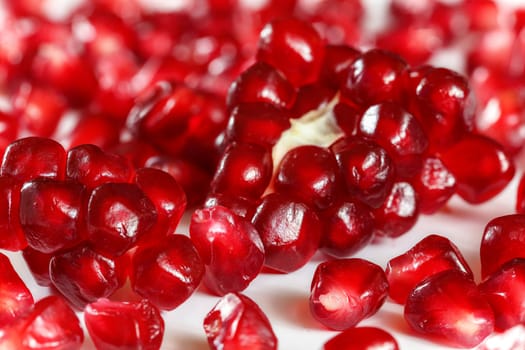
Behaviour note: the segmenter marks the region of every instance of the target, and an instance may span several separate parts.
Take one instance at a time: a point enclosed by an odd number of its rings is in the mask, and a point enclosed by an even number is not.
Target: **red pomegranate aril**
[[[408,177],[413,177],[415,173],[421,166],[422,155],[426,150],[428,145],[428,141],[422,127],[416,118],[406,111],[398,103],[382,103],[368,107],[362,116],[360,121],[358,134],[362,135],[374,141],[388,151],[396,166],[396,172],[399,176]]]
[[[456,192],[456,182],[455,178],[439,158],[430,156],[423,159],[421,168],[419,173],[412,179],[411,183],[418,195],[420,212],[423,214],[432,214],[441,209]]]
[[[254,144],[238,143],[232,143],[225,150],[216,170],[215,175],[210,185],[212,193],[224,193],[230,196],[236,196],[255,200],[260,197],[268,186],[271,180],[273,167],[271,155],[268,148]]]
[[[158,350],[161,346],[164,333],[164,322],[158,309],[146,300],[138,302],[125,302],[111,301],[107,299],[100,299],[92,303],[88,304],[84,310],[84,318],[87,330],[97,350],[137,349],[150,350]]]
[[[352,327],[331,338],[323,345],[323,350],[371,350],[375,349],[394,350],[399,350],[398,344],[394,337],[389,333],[382,329],[374,327]]]
[[[415,286],[426,278],[439,272],[451,269],[455,269],[464,273],[473,279],[473,273],[458,248],[447,238],[434,234],[424,238],[406,252],[389,260],[385,270],[388,281],[390,286],[389,293],[390,298],[397,303],[404,304],[408,296]]]
[[[86,217],[88,238],[93,248],[103,253],[119,256],[123,254],[137,243],[142,236],[147,236],[156,223],[158,215],[154,204],[137,185],[125,183],[104,183],[93,190],[89,199]]]
[[[0,253],[0,339],[4,334],[4,330],[19,319],[25,316],[32,307],[34,303],[33,297],[30,291],[15,270],[8,257]]]
[[[216,206],[221,206],[229,208],[233,213],[241,217],[246,218],[250,220],[254,213],[257,205],[258,201],[253,200],[237,196],[231,196],[227,194],[221,193],[210,193],[206,198],[203,204],[203,208],[210,208]]]
[[[300,118],[310,111],[315,110],[323,109],[333,100],[337,93],[337,89],[329,87],[321,83],[313,83],[315,84],[304,85],[297,90],[297,94],[295,102],[291,109],[290,113],[292,118]]]
[[[355,137],[357,138],[341,138],[329,147],[334,154],[343,178],[346,184],[346,189],[350,196],[356,198],[374,208],[380,207],[388,195],[393,185],[395,178],[395,169],[394,164],[391,158],[385,150],[374,142],[363,138]]]
[[[388,237],[393,238],[397,237],[410,230],[415,224],[419,216],[419,202],[418,195],[411,184],[407,182],[396,182],[393,186],[390,193],[381,207],[374,209],[373,213],[375,221],[374,236],[378,238]]]
[[[263,267],[264,257],[264,248],[260,238],[254,226],[246,219],[236,215],[226,207],[217,206],[197,210],[193,213],[189,228],[190,235],[206,267],[203,283],[213,294],[224,295],[230,292],[238,292],[244,290],[259,273]]]
[[[118,121],[105,115],[88,113],[81,116],[70,133],[66,138],[67,145],[70,150],[75,147],[88,144],[93,145],[105,150],[117,145],[119,141],[119,134],[121,130],[121,126]]]
[[[431,276],[419,283],[408,296],[404,312],[405,319],[412,329],[423,335],[450,346],[465,348],[475,347],[494,331],[494,314],[489,304],[470,277],[459,270],[451,269]]]
[[[525,259],[521,258],[517,258],[507,262],[485,279],[479,286],[480,291],[482,292],[494,311],[495,317],[495,325],[496,329],[502,331],[521,324],[525,323]]]
[[[278,342],[268,318],[256,303],[248,297],[238,293],[229,293],[222,297],[210,312],[206,316],[204,320],[203,325],[208,341],[209,346],[213,350],[225,349],[232,350],[252,349],[269,350],[276,350]]]
[[[262,29],[256,56],[257,60],[271,65],[281,71],[288,80],[296,87],[312,83],[318,80],[324,54],[324,43],[320,36],[312,26],[307,22],[292,18],[286,19],[276,19],[270,22]]]
[[[326,45],[325,49],[325,53],[322,65],[319,79],[322,83],[326,84],[332,88],[338,89],[344,81],[348,70],[350,66],[354,61],[361,54],[360,51],[352,47],[345,45]]]
[[[205,270],[204,265],[193,243],[187,236],[176,234],[167,237],[156,243],[144,246],[139,246],[132,258],[132,269],[130,277],[132,289],[138,294],[147,299],[158,308],[164,310],[172,310],[187,300],[200,284]]]
[[[320,247],[322,252],[332,257],[341,258],[348,257],[361,249],[371,241],[373,232],[374,220],[369,207],[356,200],[345,200],[337,203],[325,210],[321,212],[319,216],[322,223],[323,229]]]
[[[313,317],[328,328],[336,330],[344,330],[354,326],[364,319],[374,314],[384,303],[388,294],[388,283],[384,271],[377,265],[363,259],[352,258],[326,261],[318,265],[312,279],[310,297],[310,309]]]
[[[124,267],[117,258],[112,258],[98,253],[86,245],[80,245],[68,251],[58,253],[51,258],[49,269],[50,277],[54,287],[75,307],[79,309],[84,309],[85,305],[98,299],[111,296],[117,289],[123,285],[125,279],[124,272]]]
[[[482,278],[485,278],[492,274],[504,264],[509,261],[516,258],[525,258],[525,215],[521,214],[511,214],[494,218],[486,224],[483,234],[480,249],[481,271]]]
[[[290,128],[289,113],[285,110],[276,107],[270,104],[263,102],[254,102],[252,103],[241,103],[237,105],[232,109],[225,132],[226,141],[257,144],[266,147],[273,147],[277,142],[284,131]]]
[[[500,7],[497,2],[490,0],[466,0],[459,4],[460,10],[466,17],[468,21],[468,27],[470,31],[478,31],[485,32],[500,26],[500,17],[501,19]]]
[[[265,258],[264,263],[266,267],[279,272],[288,273],[297,270],[306,264],[318,249],[321,236],[321,223],[314,209],[299,201],[278,193],[272,193],[263,197],[253,216],[252,221],[260,236],[264,246]]]
[[[32,276],[38,285],[45,287],[51,286],[52,284],[49,272],[49,267],[51,259],[55,254],[48,254],[37,251],[30,247],[27,247],[22,250],[22,255],[27,266]]]
[[[341,85],[341,92],[343,97],[365,108],[371,105],[388,101],[400,101],[403,95],[403,75],[407,65],[400,57],[390,52],[378,49],[373,49],[364,52],[353,62],[348,71],[348,75],[345,82]]]
[[[19,212],[20,224],[25,234],[26,239],[30,247],[42,253],[52,253],[69,248],[77,244],[85,238],[84,228],[82,224],[84,220],[85,203],[87,199],[86,187],[79,183],[53,180],[49,179],[37,179],[25,183],[22,188],[20,194]]]
[[[67,303],[60,296],[48,296],[38,301],[27,315],[17,320],[13,327],[9,329],[5,337],[0,337],[0,348],[5,349],[38,350],[36,349],[57,350],[73,350],[81,348],[84,338],[84,334],[77,317],[75,313]]]
[[[339,176],[338,165],[334,157],[333,153],[326,149],[321,147],[310,145],[306,145],[297,147],[287,152],[281,161],[276,171],[273,184],[275,191],[299,200],[303,202],[312,208],[323,209],[327,208],[335,202],[341,192],[341,180]]]
[[[284,109],[291,108],[295,100],[296,94],[294,86],[284,78],[282,74],[269,65],[263,62],[257,62],[242,73],[232,84],[228,92],[227,102],[227,106],[231,108],[242,103],[247,103],[260,102],[267,103],[275,107]]]
[[[500,193],[512,179],[515,173],[515,167],[513,159],[505,152],[502,146],[490,138],[480,135],[471,134],[464,137],[458,142],[446,150],[440,157],[444,164],[450,171],[456,179],[457,189],[457,193],[466,201],[473,204],[485,202]]]
[[[4,155],[0,169],[0,176],[10,176],[22,182],[29,181],[41,177],[61,180],[64,178],[66,159],[66,153],[63,147],[57,142],[51,139],[38,137],[27,137],[12,142],[7,148]]]
[[[0,176],[0,248],[12,251],[18,251],[27,247],[27,241],[25,235],[20,225],[19,213],[20,193],[22,183],[9,176]]]

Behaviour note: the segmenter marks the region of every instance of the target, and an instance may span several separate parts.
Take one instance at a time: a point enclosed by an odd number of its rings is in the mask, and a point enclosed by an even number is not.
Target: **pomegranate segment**
[[[400,350],[397,342],[391,334],[384,330],[374,327],[351,327],[328,340],[323,346],[323,350],[370,350],[374,349],[391,350]]]
[[[97,349],[105,349],[109,350],[124,349],[133,349],[156,350],[160,349],[164,333],[164,322],[158,309],[146,300],[138,302],[121,302],[111,301],[107,299],[100,299],[87,305],[84,310],[84,320],[91,339]]]
[[[206,267],[204,278],[204,283],[211,292],[221,296],[231,292],[238,292],[244,290],[262,269],[264,260],[264,248],[256,229],[248,220],[233,213],[230,209],[220,206],[196,210],[192,216],[189,229],[190,235]]]
[[[494,314],[489,304],[470,277],[461,271],[452,268],[433,275],[425,279],[416,286],[407,297],[404,313],[405,319],[411,328],[417,332],[447,345],[462,348],[470,348],[479,345],[494,329]]]
[[[388,283],[384,272],[379,266],[362,259],[353,258],[327,261],[318,265],[312,279],[310,297],[310,310],[315,319],[330,329],[339,330],[344,330],[354,326],[364,319],[374,314],[384,303],[388,294]]]
[[[406,299],[415,286],[428,277],[445,270],[455,269],[464,273],[473,279],[473,273],[459,250],[451,241],[444,237],[434,234],[424,238],[402,255],[390,259],[385,270],[389,285],[389,295],[392,300],[400,304],[405,304]]]
[[[253,216],[252,221],[260,236],[264,247],[265,257],[264,263],[266,267],[280,272],[287,273],[297,270],[306,264],[318,249],[321,237],[321,224],[318,216],[312,208],[301,202],[278,193],[273,193],[264,197]]]
[[[224,295],[209,313],[205,317],[203,324],[210,348],[213,350],[225,349],[236,350],[248,349],[277,350],[277,339],[268,318],[255,302],[246,296],[238,293],[229,293]]]

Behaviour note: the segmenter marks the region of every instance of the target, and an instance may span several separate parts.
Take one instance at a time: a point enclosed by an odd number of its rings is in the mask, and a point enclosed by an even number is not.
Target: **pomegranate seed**
[[[264,266],[277,271],[285,273],[294,271],[305,265],[318,249],[321,236],[321,222],[313,209],[301,202],[277,193],[273,193],[263,197],[262,202],[257,208],[252,221],[260,236],[264,246],[265,256]]]
[[[21,183],[10,176],[0,176],[0,248],[15,251],[23,250],[27,245],[27,241],[24,233],[21,227],[19,218],[20,198]]]
[[[139,246],[132,258],[131,286],[136,293],[147,299],[157,307],[164,310],[172,310],[188,299],[199,285],[204,274],[204,265],[192,241],[186,236],[175,234],[167,237],[160,243],[144,246]]]
[[[241,197],[251,199],[256,199],[260,197],[268,186],[271,179],[273,166],[270,153],[267,149],[259,145],[251,144],[236,143],[230,144],[223,154],[211,183],[211,189],[212,193],[224,193],[236,197]]]
[[[412,329],[419,333],[433,338],[450,346],[469,348],[479,344],[494,330],[494,315],[492,309],[470,277],[462,272],[455,269],[440,272],[425,279],[414,288],[407,298],[404,313],[405,319]]]
[[[89,199],[86,217],[89,240],[94,249],[109,254],[118,256],[123,254],[137,243],[142,236],[147,236],[151,228],[157,223],[157,212],[154,204],[137,185],[124,183],[107,183],[99,186],[94,189]]]
[[[320,74],[320,80],[330,86],[330,87],[338,89],[344,81],[349,68],[355,59],[359,57],[360,53],[357,49],[346,45],[326,45],[325,52]]]
[[[33,249],[31,247],[27,247],[22,250],[22,255],[28,267],[31,274],[35,280],[37,284],[41,286],[48,287],[52,285],[49,273],[49,267],[51,259],[55,254],[49,254],[43,253]]]
[[[96,301],[98,298],[109,297],[124,283],[124,267],[118,259],[113,258],[97,253],[89,247],[84,245],[80,245],[71,250],[56,254],[51,258],[49,266],[49,274],[54,287],[74,306],[79,309],[83,309],[87,303]]]
[[[372,238],[374,224],[374,220],[369,207],[356,200],[346,200],[340,202],[321,212],[320,217],[323,226],[323,230],[320,247],[322,252],[330,256],[338,258],[342,258],[353,254],[365,246]]]
[[[13,267],[8,257],[0,253],[0,322],[0,338],[1,340],[5,328],[27,314],[34,304],[33,297],[31,293]]]
[[[327,107],[334,98],[337,92],[335,88],[328,87],[320,83],[313,84],[305,85],[298,89],[295,102],[291,109],[291,118],[299,118],[313,110],[321,110]]]
[[[5,337],[0,337],[0,347],[7,349],[21,349],[26,350],[35,349],[66,350],[79,349],[83,343],[84,335],[78,319],[75,313],[63,299],[57,296],[48,296],[38,301],[26,316],[20,319],[9,329]]]
[[[139,302],[118,302],[105,299],[100,299],[95,302],[88,304],[84,310],[84,320],[91,339],[97,349],[105,349],[109,350],[120,349],[133,349],[156,350],[160,349],[164,333],[164,322],[161,317],[159,310],[145,299]]]
[[[343,330],[354,326],[364,319],[374,314],[383,304],[388,294],[388,283],[384,271],[378,266],[366,260],[354,258],[327,261],[319,264],[314,273],[311,285],[310,302],[310,310],[315,319],[330,329]]]
[[[117,121],[104,115],[94,114],[85,114],[79,119],[68,137],[67,143],[70,149],[87,144],[97,146],[103,149],[107,149],[113,147],[119,142],[118,137],[121,127]]]
[[[227,194],[217,193],[212,193],[207,196],[203,206],[206,208],[211,208],[215,206],[221,206],[229,208],[233,213],[239,216],[250,220],[254,213],[257,205],[258,201],[251,200],[246,198],[235,196],[231,196]]]
[[[337,125],[341,128],[344,134],[348,137],[352,137],[357,135],[360,121],[361,117],[361,113],[357,107],[351,106],[345,103],[337,103],[334,107],[333,112]]]
[[[264,260],[264,246],[255,228],[248,220],[236,215],[226,207],[217,206],[214,207],[196,210],[192,216],[189,229],[190,235],[206,267],[204,278],[204,283],[211,292],[221,296],[231,292],[243,291],[259,273],[262,268]]]
[[[263,312],[253,300],[239,293],[228,293],[222,297],[214,307],[206,316],[203,325],[211,350],[226,349],[236,350],[247,349],[273,350],[277,349],[277,340],[269,320]]]
[[[288,151],[281,161],[278,167],[275,175],[274,186],[275,190],[282,194],[296,198],[308,205],[315,208],[324,209],[333,204],[336,200],[340,192],[341,183],[338,174],[338,166],[333,155],[329,150],[315,146],[301,146]]]
[[[318,79],[324,54],[324,44],[321,38],[314,28],[305,22],[295,19],[278,19],[270,22],[262,29],[256,57],[258,61],[267,63],[281,71],[284,75],[293,85],[297,87],[315,82]]]
[[[412,228],[415,224],[419,216],[419,204],[417,194],[412,186],[407,182],[395,182],[390,193],[381,207],[374,209],[373,213],[375,220],[374,236],[378,237],[398,237]]]
[[[465,0],[460,5],[460,10],[468,18],[468,26],[470,31],[479,31],[483,32],[499,27],[498,19],[500,15],[500,9],[497,3],[492,0]]]
[[[24,184],[20,193],[20,224],[25,234],[29,247],[43,253],[52,253],[72,247],[85,238],[82,225],[84,218],[84,204],[87,198],[85,187],[81,184],[72,182],[66,182],[47,179],[37,179]]]
[[[419,241],[417,244],[401,255],[390,259],[385,270],[388,281],[390,286],[389,293],[390,298],[397,303],[404,304],[408,296],[415,286],[428,277],[445,270],[455,269],[464,273],[473,279],[473,273],[459,250],[451,241],[444,237],[438,235],[432,234]]]
[[[512,159],[508,156],[500,145],[491,139],[481,135],[476,135],[472,134],[465,137],[441,155],[441,159],[445,165],[456,178],[457,192],[463,199],[470,203],[480,203],[488,200],[501,192],[507,185],[513,177],[515,173],[515,167]]]
[[[517,325],[524,323],[525,317],[525,295],[523,292],[525,285],[525,259],[517,258],[507,262],[485,279],[478,287],[493,308],[495,315],[495,327],[499,330],[506,330]]]
[[[480,248],[481,268],[482,277],[485,278],[492,274],[508,261],[517,258],[525,258],[524,234],[523,228],[525,224],[525,215],[519,214],[512,214],[495,218],[488,222],[484,230]]]
[[[45,138],[35,137],[29,137],[13,141],[6,149],[0,170],[0,176],[11,176],[22,182],[31,180],[42,177],[60,180],[64,178],[66,158],[66,153],[62,146],[54,140]]]
[[[329,339],[324,345],[323,350],[370,350],[374,349],[395,350],[399,350],[397,342],[391,334],[379,328],[373,327],[352,327]]]

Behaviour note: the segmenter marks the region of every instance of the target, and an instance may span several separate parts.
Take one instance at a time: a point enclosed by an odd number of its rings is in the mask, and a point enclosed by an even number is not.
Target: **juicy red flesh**
[[[261,239],[253,225],[246,219],[236,215],[229,208],[218,206],[196,210],[192,216],[189,229],[190,235],[205,265],[204,284],[212,292],[218,295],[224,295],[230,292],[238,292],[244,290],[259,273],[262,268],[264,260],[264,248]]]
[[[277,339],[274,333],[270,322],[264,313],[254,301],[244,295],[237,293],[229,293],[224,295],[209,313],[205,317],[203,324],[210,348],[213,350],[224,349],[238,350],[245,349],[250,349],[273,350],[277,349]]]
[[[304,203],[277,193],[273,193],[264,197],[253,216],[252,221],[260,236],[264,246],[265,258],[264,265],[269,268],[284,273],[295,271],[307,263],[318,249],[321,236],[321,224],[318,216],[315,211]]]
[[[428,277],[445,270],[454,269],[464,273],[473,279],[473,273],[459,250],[451,241],[444,237],[434,234],[426,237],[419,242],[403,254],[390,259],[385,270],[389,285],[389,295],[392,300],[400,304],[405,304],[406,299],[415,286]]]
[[[407,298],[404,313],[405,319],[411,328],[419,333],[450,346],[465,348],[469,348],[479,345],[494,329],[494,314],[489,304],[470,277],[459,270],[451,269],[431,276],[419,283],[412,291]]]
[[[132,257],[130,281],[133,290],[159,308],[165,310],[172,310],[189,298],[199,285],[204,274],[204,265],[192,241],[186,236],[176,234],[168,236],[160,243],[139,247]]]
[[[0,176],[0,248],[13,251],[18,251],[27,247],[27,241],[24,233],[21,227],[19,218],[20,196],[21,183],[13,178],[8,176]]]
[[[364,319],[374,314],[384,303],[388,294],[388,283],[384,272],[379,266],[362,259],[348,259],[332,260],[319,264],[312,279],[310,297],[310,310],[315,319],[330,329],[339,330],[344,330],[354,326]]]
[[[160,349],[164,333],[164,322],[158,309],[146,300],[138,302],[118,302],[105,299],[99,299],[101,300],[88,304],[84,310],[84,318],[86,327],[93,342],[97,349],[105,349],[109,350],[124,349],[133,349],[156,350]]]
[[[378,349],[399,350],[397,342],[391,334],[379,328],[373,327],[366,327],[352,327],[342,332],[328,340],[324,345],[323,350],[365,350]]]

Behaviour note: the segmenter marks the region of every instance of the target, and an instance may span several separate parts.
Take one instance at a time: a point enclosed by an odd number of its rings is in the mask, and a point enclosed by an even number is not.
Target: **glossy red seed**
[[[83,309],[85,305],[98,299],[111,296],[124,282],[124,269],[119,260],[97,253],[88,246],[82,245],[71,250],[56,254],[51,259],[49,267],[49,274],[54,287],[74,306],[79,309]]]
[[[494,331],[494,315],[490,306],[469,276],[457,270],[446,270],[424,280],[415,287],[407,298],[404,314],[404,318],[412,329],[423,335],[450,346],[465,348],[475,347]]]
[[[397,342],[391,334],[382,329],[374,327],[352,327],[331,338],[323,345],[323,350],[370,350],[374,349],[395,350],[400,350]]]
[[[361,54],[358,50],[352,47],[342,44],[344,45],[326,45],[325,52],[321,69],[320,78],[321,81],[333,88],[338,89],[345,78],[348,70],[353,61]]]
[[[225,137],[227,141],[232,141],[242,143],[252,143],[267,147],[273,147],[277,142],[284,131],[290,128],[289,113],[286,111],[264,102],[255,102],[251,103],[242,103],[237,105],[232,109],[225,132]]]
[[[351,65],[346,79],[341,88],[341,92],[344,97],[366,108],[371,105],[388,101],[400,101],[403,93],[402,77],[407,65],[401,58],[390,52],[377,49],[372,49],[361,54]]]
[[[113,255],[121,255],[131,248],[140,240],[141,236],[147,236],[150,230],[157,223],[157,212],[154,204],[137,185],[124,183],[107,183],[99,186],[94,189],[89,199],[86,217],[88,239],[95,250]]]
[[[105,115],[88,113],[81,116],[67,137],[67,143],[70,150],[78,146],[90,144],[106,150],[116,145],[119,141],[119,134],[121,130],[121,123]]]
[[[101,299],[87,305],[84,311],[84,320],[91,339],[97,349],[115,350],[120,349],[132,349],[155,350],[160,349],[164,334],[164,322],[158,309],[146,300],[138,302],[118,302],[105,299]]]
[[[525,215],[521,214],[511,214],[497,217],[489,221],[484,229],[480,249],[481,269],[482,279],[492,274],[504,264],[509,261],[515,258],[525,258]]]
[[[439,272],[451,269],[455,269],[464,273],[473,279],[473,274],[468,264],[459,250],[456,245],[446,238],[435,234],[432,234],[424,238],[406,252],[389,260],[385,270],[390,287],[389,292],[390,298],[397,303],[404,304],[408,296],[417,284],[426,278]]]
[[[324,54],[324,44],[321,38],[314,28],[309,23],[295,19],[290,18],[288,19],[275,19],[269,23],[262,29],[257,51],[256,57],[258,61],[266,62],[281,71],[284,75],[293,85],[297,87],[318,81]]]
[[[265,254],[265,266],[277,271],[285,273],[295,271],[307,263],[318,249],[321,236],[321,223],[314,209],[299,201],[278,193],[272,193],[262,198],[262,202],[257,208],[252,220],[263,242]]]
[[[295,89],[292,84],[285,79],[280,72],[264,62],[257,62],[244,71],[232,84],[228,92],[227,104],[230,109],[241,103],[264,102],[279,108],[290,108],[293,104],[295,100]]]
[[[184,213],[187,203],[187,198],[182,188],[172,176],[162,170],[151,168],[141,168],[136,170],[135,181],[137,185],[152,202],[155,206],[157,214],[157,220],[151,231],[148,238],[153,237],[163,237],[164,235],[174,233]]]
[[[309,303],[311,312],[314,318],[327,327],[336,330],[344,330],[354,326],[364,319],[374,314],[383,304],[388,294],[388,283],[384,271],[378,266],[366,260],[354,258],[355,259],[343,259],[326,261],[318,265],[312,279]]]
[[[417,194],[411,184],[407,182],[396,182],[393,186],[391,191],[382,206],[374,210],[373,213],[375,220],[374,236],[379,237],[388,237],[393,238],[401,235],[411,229],[416,223],[419,216],[419,202]]]
[[[36,137],[29,137],[13,141],[6,149],[0,170],[0,176],[11,176],[20,181],[23,182],[42,177],[60,180],[64,178],[66,158],[66,154],[64,148],[57,142],[51,139]]]
[[[456,182],[455,178],[438,157],[425,157],[422,162],[422,166],[420,172],[412,179],[411,183],[418,195],[419,203],[419,207],[422,214],[433,214],[444,206],[456,191]]]
[[[225,349],[234,350],[251,349],[270,350],[276,350],[278,341],[274,333],[270,322],[264,313],[255,302],[242,294],[234,293],[229,293],[222,297],[210,312],[205,317],[203,324],[210,348],[213,350]]]
[[[374,223],[370,208],[356,200],[345,200],[337,203],[320,213],[320,219],[322,223],[323,229],[320,247],[321,251],[330,256],[338,258],[348,257],[364,247],[372,238]]]
[[[424,131],[418,120],[409,113],[398,103],[382,103],[369,107],[363,114],[360,121],[358,133],[374,141],[387,150],[392,158],[396,166],[396,171],[399,176],[408,177],[412,177],[417,170],[421,167],[421,156],[426,150],[428,145],[428,141]]]
[[[232,196],[237,196],[256,200],[262,195],[268,186],[271,180],[273,167],[271,155],[269,149],[263,147],[255,144],[237,143],[231,143],[224,152],[211,183],[211,193],[223,193]]]
[[[231,292],[243,291],[259,273],[262,268],[264,260],[264,248],[260,238],[255,228],[248,220],[238,216],[226,207],[217,206],[194,211],[192,216],[189,229],[190,235],[206,267],[204,278],[204,283],[211,292],[221,296]]]
[[[210,193],[206,198],[203,205],[206,208],[210,208],[216,206],[221,206],[229,208],[233,213],[244,218],[250,220],[254,213],[257,205],[258,201],[236,196],[231,196],[227,194],[219,193]]]
[[[506,263],[486,278],[479,286],[480,291],[482,292],[494,311],[495,317],[495,326],[497,330],[506,330],[517,325],[523,324],[525,320],[525,259],[517,258]]]
[[[341,180],[339,176],[338,165],[333,154],[328,150],[321,147],[310,145],[305,145],[294,148],[287,152],[277,168],[273,184],[275,191],[297,199],[314,208],[320,209],[324,209],[333,204],[341,193]]]
[[[515,166],[513,160],[506,153],[500,144],[484,136],[472,134],[464,137],[458,142],[441,155],[441,159],[456,179],[457,189],[457,193],[465,200],[470,203],[479,203],[484,202],[492,198],[501,192],[511,180],[515,173]]]
[[[24,249],[27,245],[27,241],[24,233],[20,225],[19,213],[19,209],[21,182],[20,182],[9,176],[0,176],[0,248],[13,251],[18,251]]]
[[[32,276],[38,285],[48,287],[52,285],[49,273],[49,267],[51,259],[55,254],[50,254],[42,253],[31,248],[32,247],[27,247],[22,250],[22,255],[27,266]]]
[[[393,185],[395,178],[395,171],[394,164],[391,158],[384,149],[372,141],[361,138],[342,138],[333,143],[330,148],[334,154],[341,173],[346,185],[346,189],[350,196],[356,198],[370,206],[376,208],[382,205],[384,201],[387,197]]]
[[[338,126],[344,133],[346,137],[352,137],[357,135],[359,127],[361,116],[361,112],[359,108],[355,106],[351,106],[346,103],[337,103],[333,109],[333,114]]]
[[[84,219],[85,202],[87,198],[85,186],[79,183],[59,181],[46,179],[37,179],[24,184],[20,193],[20,207],[19,212],[20,224],[25,234],[29,246],[34,249],[43,253],[51,253],[72,247],[84,239],[84,228],[82,224]]]
[[[204,265],[192,241],[186,236],[178,234],[165,237],[162,242],[139,247],[132,257],[132,271],[130,277],[132,289],[138,294],[147,299],[159,309],[168,310],[174,309],[190,297],[199,285],[204,274]]]
[[[33,306],[34,302],[32,294],[15,270],[8,257],[0,253],[0,337],[1,339],[5,329],[19,319],[25,316]]]

